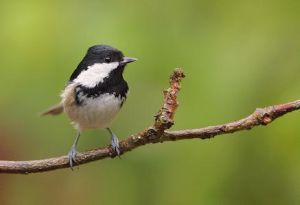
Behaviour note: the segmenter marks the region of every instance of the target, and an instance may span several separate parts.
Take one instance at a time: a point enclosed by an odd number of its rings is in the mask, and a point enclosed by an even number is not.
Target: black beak
[[[124,57],[122,61],[120,63],[123,65],[125,65],[129,63],[133,62],[137,60],[136,58],[128,57]]]

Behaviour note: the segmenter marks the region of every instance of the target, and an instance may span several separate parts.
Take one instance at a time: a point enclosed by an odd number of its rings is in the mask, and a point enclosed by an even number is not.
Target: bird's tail
[[[63,108],[63,104],[61,103],[60,103],[56,105],[52,107],[51,107],[47,110],[41,114],[41,116],[50,115],[57,115],[61,114],[64,110]]]

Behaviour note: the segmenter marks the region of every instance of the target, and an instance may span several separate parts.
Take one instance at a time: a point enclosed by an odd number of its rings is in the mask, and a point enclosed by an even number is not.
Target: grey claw
[[[113,134],[112,137],[111,143],[112,147],[117,153],[118,156],[120,156],[119,141],[117,137]]]
[[[110,128],[106,128],[110,134],[111,136],[111,144],[114,151],[116,151],[117,155],[120,157],[119,141],[116,135],[112,132]]]
[[[73,162],[76,163],[76,156],[77,152],[75,147],[73,145],[72,147],[68,154],[69,160],[69,164],[72,171],[73,169]]]

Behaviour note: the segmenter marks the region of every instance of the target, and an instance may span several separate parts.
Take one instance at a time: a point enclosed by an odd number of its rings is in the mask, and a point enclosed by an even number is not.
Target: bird
[[[134,62],[138,59],[130,57],[125,57],[121,51],[109,45],[94,45],[87,49],[86,54],[71,75],[65,87],[60,95],[61,99],[60,103],[50,108],[41,115],[57,115],[64,112],[69,118],[72,124],[77,131],[74,141],[69,152],[68,151],[69,164],[72,170],[74,164],[76,164],[77,145],[82,132],[88,129],[106,129],[109,133],[111,137],[111,146],[118,156],[120,156],[119,140],[112,130],[110,129],[111,123],[122,107],[123,103],[126,101],[129,89],[128,85],[123,76],[124,69],[128,63]]]

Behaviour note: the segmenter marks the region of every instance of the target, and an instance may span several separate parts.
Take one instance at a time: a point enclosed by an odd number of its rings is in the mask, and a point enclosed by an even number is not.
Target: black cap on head
[[[103,63],[118,62],[122,61],[124,56],[122,52],[119,50],[110,46],[106,45],[95,45],[89,48],[85,57],[85,59],[91,62],[92,64],[97,62],[98,63]]]

